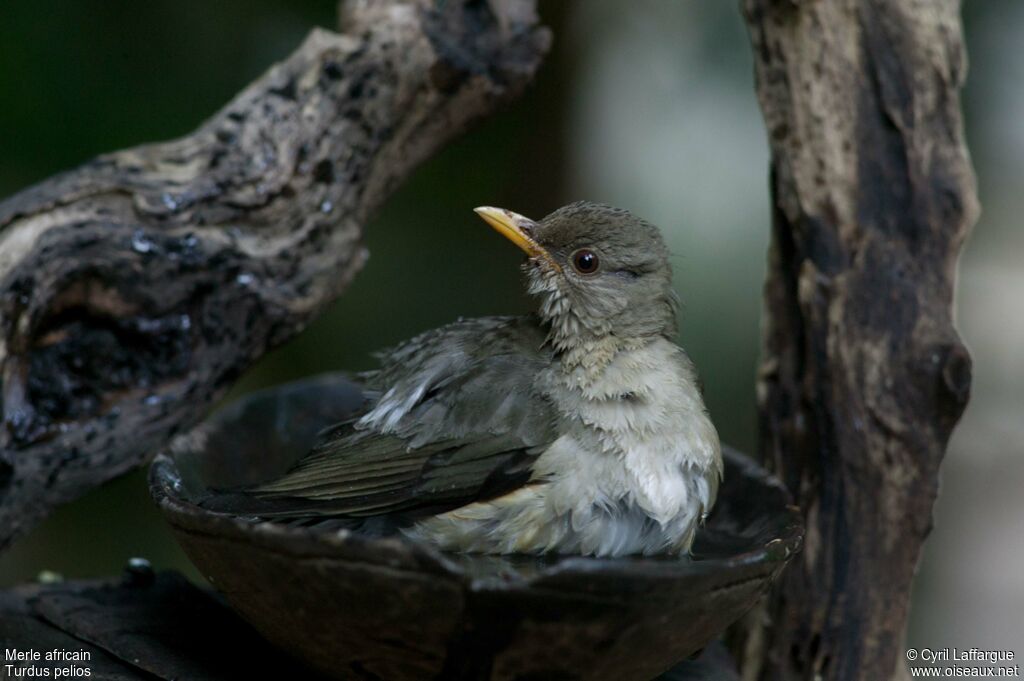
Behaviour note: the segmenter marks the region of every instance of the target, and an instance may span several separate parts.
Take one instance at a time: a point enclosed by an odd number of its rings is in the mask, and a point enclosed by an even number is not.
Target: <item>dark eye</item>
[[[599,260],[597,256],[593,251],[586,249],[580,249],[572,254],[572,262],[575,269],[582,274],[590,274],[595,272],[599,266]]]

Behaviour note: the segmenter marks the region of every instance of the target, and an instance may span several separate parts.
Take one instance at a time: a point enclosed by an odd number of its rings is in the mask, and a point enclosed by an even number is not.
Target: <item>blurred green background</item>
[[[541,16],[555,31],[555,45],[535,84],[521,100],[477,127],[420,168],[369,226],[366,237],[372,258],[346,294],[294,341],[265,357],[237,385],[232,395],[318,372],[369,367],[371,351],[458,317],[525,311],[529,304],[520,290],[518,252],[488,230],[470,211],[477,204],[501,205],[536,218],[571,200],[586,198],[626,206],[664,228],[674,254],[675,282],[682,299],[681,340],[701,371],[710,411],[725,441],[752,451],[755,428],[754,378],[759,341],[760,291],[768,236],[767,145],[753,90],[752,61],[737,3],[690,0],[541,0]],[[1018,225],[1024,204],[1020,178],[1024,177],[1024,4],[1016,0],[973,0],[964,9],[972,67],[964,105],[985,212],[964,256],[958,306],[963,332],[975,355],[975,396],[948,455],[935,532],[927,547],[915,600],[909,644],[1016,648],[1023,655],[1020,612],[1024,611],[1024,502],[1019,492],[1024,482],[1024,303],[1024,239]],[[157,0],[140,4],[123,0],[0,2],[0,197],[102,152],[186,134],[275,61],[290,53],[314,24],[334,28],[335,4],[327,0]],[[70,577],[112,574],[136,554],[197,577],[149,500],[142,471],[124,477],[61,510],[0,558],[0,586],[18,583],[48,568]]]

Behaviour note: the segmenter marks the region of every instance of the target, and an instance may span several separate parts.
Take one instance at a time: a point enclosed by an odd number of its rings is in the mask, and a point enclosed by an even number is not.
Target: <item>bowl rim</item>
[[[430,574],[459,582],[472,591],[504,591],[517,588],[541,588],[553,582],[571,586],[577,578],[603,579],[642,578],[653,583],[662,580],[709,580],[711,590],[730,588],[753,579],[773,578],[800,549],[805,533],[801,515],[782,483],[753,460],[731,448],[723,446],[723,454],[737,474],[772,489],[784,502],[782,508],[772,509],[771,540],[755,548],[729,556],[694,560],[688,557],[625,557],[561,556],[538,559],[529,574],[476,577],[459,563],[459,556],[442,552],[429,544],[400,535],[384,537],[369,537],[344,529],[326,531],[290,526],[271,521],[259,521],[201,507],[180,494],[181,485],[175,457],[186,451],[196,451],[209,432],[224,419],[243,412],[246,404],[273,394],[332,381],[352,381],[342,373],[322,374],[251,392],[223,406],[188,433],[178,436],[154,458],[148,476],[151,495],[167,521],[178,531],[252,543],[264,549],[301,558],[326,558],[342,562],[375,563],[391,570],[419,575]]]

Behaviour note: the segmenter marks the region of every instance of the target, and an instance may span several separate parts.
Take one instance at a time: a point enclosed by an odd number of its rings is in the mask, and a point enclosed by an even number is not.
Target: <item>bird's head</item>
[[[664,240],[656,227],[625,210],[601,204],[578,202],[560,208],[537,222],[507,210],[489,207],[476,208],[476,212],[491,226],[526,252],[529,258],[524,266],[530,292],[541,299],[540,314],[551,326],[551,340],[558,349],[565,349],[590,338],[612,336],[624,340],[641,340],[658,336],[673,337],[676,331],[676,299],[671,285],[672,273]]]

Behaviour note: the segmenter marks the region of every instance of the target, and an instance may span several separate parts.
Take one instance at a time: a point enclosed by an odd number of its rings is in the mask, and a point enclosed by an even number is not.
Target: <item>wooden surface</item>
[[[192,585],[176,573],[154,573],[147,568],[127,570],[121,578],[69,582],[49,585],[27,585],[0,593],[0,647],[9,650],[89,652],[89,661],[41,661],[14,664],[51,669],[50,678],[55,678],[55,670],[76,667],[90,671],[89,677],[80,675],[64,678],[88,678],[93,681],[147,681],[181,679],[192,681],[226,681],[234,679],[321,679],[315,672],[269,645],[212,593]],[[726,650],[717,642],[696,658],[682,663],[660,677],[658,681],[731,681],[738,679]],[[373,679],[377,676],[355,674],[353,678]]]
[[[470,1],[398,0],[342,3],[342,34],[316,29],[292,55],[260,77],[195,132],[181,139],[108,154],[0,202],[0,374],[3,426],[0,430],[0,550],[39,521],[49,510],[148,460],[171,436],[193,425],[249,363],[301,330],[350,280],[367,257],[360,236],[369,216],[416,165],[475,120],[519,93],[531,78],[551,40],[547,30],[537,26],[533,0]]]
[[[763,453],[767,463],[790,488],[806,516],[805,550],[787,569],[773,601],[740,648],[744,657],[744,679],[880,679],[905,677],[903,638],[913,574],[931,524],[940,463],[949,437],[968,399],[972,363],[952,324],[956,258],[978,211],[973,175],[963,135],[959,96],[966,70],[958,3],[947,0],[831,0],[827,2],[744,0],[756,64],[757,90],[770,139],[773,229],[765,294],[764,351],[758,383]]]
[[[26,585],[0,594],[0,643],[6,650],[88,650],[91,659],[74,663],[91,671],[89,679],[187,679],[191,681],[214,681],[242,678],[318,678],[313,672],[267,644],[252,629],[209,592],[194,586],[177,573],[156,574],[147,568],[127,571],[121,578],[78,581],[46,585]],[[23,666],[70,667],[67,661],[26,662]]]

